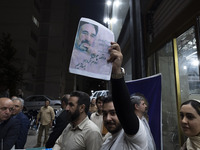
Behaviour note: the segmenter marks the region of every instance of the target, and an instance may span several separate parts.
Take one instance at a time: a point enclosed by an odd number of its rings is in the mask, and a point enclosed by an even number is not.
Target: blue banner
[[[143,94],[146,98],[148,102],[149,106],[148,112],[149,120],[149,125],[156,144],[156,148],[157,150],[161,150],[162,135],[161,122],[161,74],[156,74],[158,75],[151,76],[149,77],[136,80],[128,81],[126,83],[128,87],[130,94],[139,93]]]

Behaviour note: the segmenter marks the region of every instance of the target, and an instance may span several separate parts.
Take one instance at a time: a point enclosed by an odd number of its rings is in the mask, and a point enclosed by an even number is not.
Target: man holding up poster
[[[144,126],[142,122],[136,115],[131,105],[130,95],[124,79],[124,70],[121,68],[123,59],[123,55],[122,55],[120,46],[116,43],[112,42],[109,50],[110,54],[110,58],[107,60],[113,64],[112,71],[111,86],[112,92],[111,90],[112,96],[113,97],[109,96],[104,99],[103,108],[102,113],[103,111],[103,118],[104,124],[106,128],[111,134],[106,140],[103,144],[100,150],[148,150],[147,145],[147,137],[146,132]]]

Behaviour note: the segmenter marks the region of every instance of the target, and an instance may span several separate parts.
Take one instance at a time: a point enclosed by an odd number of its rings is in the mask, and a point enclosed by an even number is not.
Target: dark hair
[[[197,101],[192,99],[193,100],[190,100],[186,101],[181,104],[181,108],[183,105],[191,104],[191,105],[196,111],[200,116],[200,102]]]
[[[97,105],[98,101],[102,101],[103,102],[105,98],[104,96],[101,96],[97,97],[96,102]]]
[[[106,96],[108,97],[104,97],[103,102],[103,104],[111,102],[113,102],[112,96]]]
[[[50,100],[49,99],[45,99],[45,102],[48,101],[50,105]]]
[[[80,20],[79,29],[78,27],[78,32],[79,32],[81,27],[85,24],[90,24],[94,26],[96,32],[96,36],[98,32],[98,26],[90,23],[89,22],[81,21]]]
[[[70,96],[70,97],[74,96],[78,97],[78,105],[80,105],[84,104],[85,106],[85,113],[87,114],[89,110],[90,102],[90,98],[88,94],[84,92],[80,91],[75,91],[71,93]]]
[[[61,102],[63,102],[67,105],[68,104],[68,100],[66,96],[65,96],[61,98]]]

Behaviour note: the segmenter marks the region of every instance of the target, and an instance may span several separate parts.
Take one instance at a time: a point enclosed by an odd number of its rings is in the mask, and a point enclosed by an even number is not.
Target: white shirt
[[[100,150],[148,150],[147,147],[147,138],[145,129],[143,124],[139,118],[139,128],[138,132],[134,135],[133,136],[129,136],[125,133],[123,129],[122,129],[117,133],[107,138],[107,139],[103,144]]]
[[[156,146],[154,140],[150,129],[149,124],[144,116],[141,118],[141,119],[143,123],[147,134],[148,144],[148,150],[156,150]]]
[[[91,121],[93,121],[99,128],[101,133],[102,133],[103,127],[103,115],[101,115],[97,112],[93,113],[92,113],[90,117]]]

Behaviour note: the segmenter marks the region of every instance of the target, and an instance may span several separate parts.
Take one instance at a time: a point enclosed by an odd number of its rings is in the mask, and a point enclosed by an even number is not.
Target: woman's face
[[[187,137],[190,137],[195,136],[199,134],[200,134],[200,116],[196,111],[191,105],[192,104],[188,104],[186,105],[182,105],[181,109],[180,110],[180,122],[182,129],[182,130]]]

